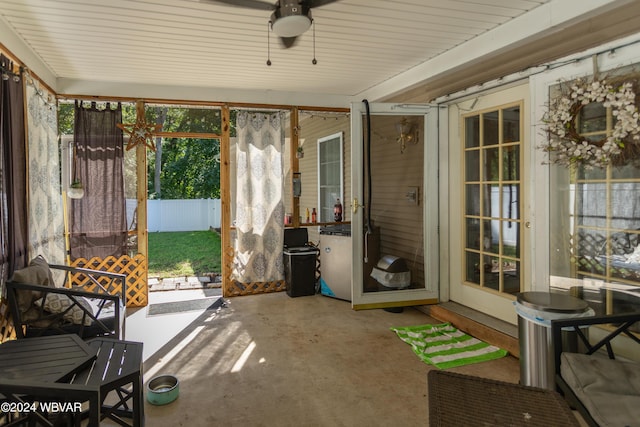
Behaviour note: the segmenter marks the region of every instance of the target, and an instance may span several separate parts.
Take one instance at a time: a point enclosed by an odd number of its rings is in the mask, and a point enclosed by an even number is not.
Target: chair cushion
[[[55,285],[51,271],[45,259],[40,255],[29,262],[29,266],[14,272],[10,281],[18,283],[38,285],[54,287]],[[22,314],[26,313],[32,306],[34,301],[42,297],[42,293],[38,291],[22,290],[18,290],[16,294],[18,306]]]
[[[84,297],[75,297],[77,304],[67,295],[48,293],[46,296],[35,301],[34,304],[53,314],[59,314],[64,312],[63,318],[71,323],[79,325],[84,322],[84,326],[90,326],[94,320],[87,315],[85,317],[85,311],[77,305],[80,305],[86,309],[89,313],[93,314],[93,308]]]
[[[640,419],[640,365],[636,362],[629,362],[609,359],[600,355],[591,355],[563,352],[561,356],[561,376],[584,405],[597,423],[603,426],[619,426],[630,425]]]

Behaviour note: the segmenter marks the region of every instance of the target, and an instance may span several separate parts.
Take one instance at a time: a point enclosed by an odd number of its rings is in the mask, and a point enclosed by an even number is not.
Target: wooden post
[[[298,113],[298,107],[293,107],[290,116],[290,147],[291,169],[291,179],[289,183],[289,188],[293,188],[293,174],[299,172],[299,160],[297,157],[297,150],[299,142]],[[300,225],[300,216],[299,199],[298,197],[294,197],[292,192],[293,227],[298,228]]]
[[[221,230],[222,262],[222,283],[223,297],[227,297],[231,284],[231,273],[230,268],[233,261],[233,249],[231,246],[231,220],[230,173],[230,131],[231,127],[230,120],[230,111],[228,105],[223,105],[221,112],[222,125],[220,143],[220,178],[221,200]]]
[[[148,277],[148,244],[147,221],[147,169],[146,144],[139,144],[136,146],[137,182],[137,232],[138,254],[145,256],[146,264],[143,270],[145,276],[144,281],[146,284]],[[137,117],[144,117],[144,101],[136,101],[136,107]]]

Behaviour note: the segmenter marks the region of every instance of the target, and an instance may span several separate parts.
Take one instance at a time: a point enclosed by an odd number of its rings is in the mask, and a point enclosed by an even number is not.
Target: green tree
[[[148,154],[148,189],[150,198],[177,199],[210,198],[218,198],[220,194],[219,182],[220,176],[220,166],[216,159],[219,154],[219,140],[215,139],[193,138],[164,138],[156,144],[158,149],[154,155]],[[147,122],[162,123],[162,130],[166,132],[193,133],[211,133],[220,134],[221,116],[219,110],[199,108],[194,108],[157,106],[151,106],[146,109]]]
[[[163,140],[162,168],[160,176],[163,199],[173,199],[218,198],[220,194],[219,184],[220,180],[220,165],[216,160],[216,156],[219,152],[219,140],[207,139],[172,138]],[[155,169],[155,165],[150,165],[149,172]],[[154,194],[150,188],[150,194]]]

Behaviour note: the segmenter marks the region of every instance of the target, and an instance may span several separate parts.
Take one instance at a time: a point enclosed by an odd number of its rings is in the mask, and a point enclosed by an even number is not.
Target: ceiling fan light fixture
[[[310,8],[304,5],[300,5],[297,1],[293,1],[281,0],[280,5],[273,13],[271,17],[271,21],[272,31],[280,37],[296,37],[307,31],[311,25],[312,21],[311,12]]]
[[[295,37],[301,35],[309,29],[312,21],[306,16],[297,15],[299,16],[290,16],[282,17],[276,20],[272,21],[272,31],[280,37]]]

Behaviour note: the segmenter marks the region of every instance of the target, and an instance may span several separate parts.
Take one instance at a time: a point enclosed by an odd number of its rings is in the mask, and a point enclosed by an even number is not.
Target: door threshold
[[[481,340],[506,350],[514,357],[519,357],[518,327],[514,325],[457,303],[450,301],[432,305],[417,306],[416,308],[434,318],[443,322],[448,322],[457,328]]]

